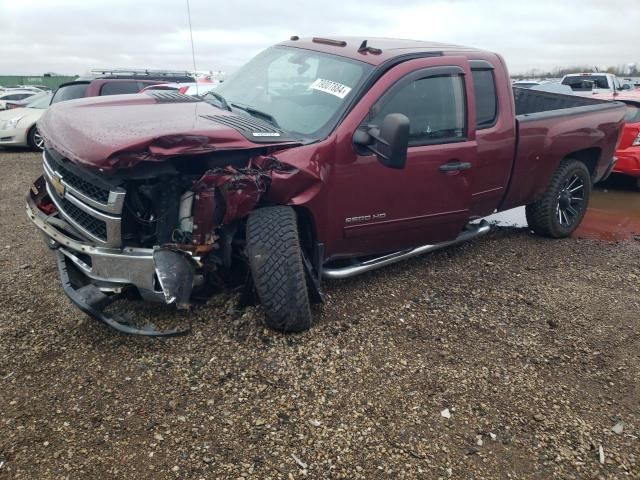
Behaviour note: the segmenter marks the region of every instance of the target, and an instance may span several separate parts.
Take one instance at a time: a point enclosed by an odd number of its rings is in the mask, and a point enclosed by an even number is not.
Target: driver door
[[[405,169],[394,170],[383,166],[371,152],[350,145],[351,152],[336,163],[334,182],[338,191],[333,197],[340,198],[341,202],[332,202],[331,220],[341,223],[340,255],[369,255],[451,240],[460,233],[469,219],[472,200],[471,188],[477,150],[475,138],[475,107],[467,100],[474,98],[472,78],[467,59],[459,57],[440,57],[408,61],[389,71],[361,101],[359,105],[374,105],[362,118],[362,111],[353,110],[342,126],[351,124],[356,129],[366,129],[373,125],[379,126],[386,115],[393,113],[402,113],[410,119],[410,138]]]

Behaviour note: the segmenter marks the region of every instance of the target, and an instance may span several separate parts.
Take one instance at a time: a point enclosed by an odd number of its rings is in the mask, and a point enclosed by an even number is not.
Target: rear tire
[[[27,142],[29,147],[33,150],[40,151],[44,151],[44,141],[38,131],[37,126],[34,125],[29,131],[27,137]]]
[[[592,188],[591,176],[587,168],[583,163],[573,159],[564,159],[554,173],[546,190],[539,200],[526,206],[526,216],[529,227],[538,235],[554,238],[561,238],[568,237],[580,224],[586,212]]]
[[[248,218],[246,230],[246,250],[251,271],[258,296],[265,310],[267,327],[284,332],[299,332],[309,329],[312,323],[312,318],[295,212],[291,207],[277,206],[258,209],[252,212]]]

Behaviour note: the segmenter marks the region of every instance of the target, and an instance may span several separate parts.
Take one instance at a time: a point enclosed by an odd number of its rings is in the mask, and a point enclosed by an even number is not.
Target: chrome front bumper
[[[193,284],[196,259],[186,258],[184,254],[170,249],[115,248],[97,247],[78,240],[67,234],[66,230],[74,231],[75,227],[56,215],[47,215],[36,206],[47,194],[44,177],[40,177],[31,188],[26,199],[26,214],[43,235],[48,246],[55,250],[60,279],[64,292],[77,307],[97,320],[120,332],[128,334],[158,337],[176,336],[188,333],[189,329],[173,329],[160,330],[150,323],[140,326],[121,316],[107,313],[105,308],[120,298],[127,287],[135,287],[142,297],[146,300],[174,303],[179,307],[186,306]]]
[[[26,211],[29,218],[38,228],[44,236],[49,248],[57,249],[86,277],[103,292],[120,293],[124,287],[131,285],[137,288],[142,297],[147,300],[165,302],[164,294],[157,280],[155,265],[153,257],[154,249],[134,248],[129,247],[121,248],[98,247],[76,240],[68,235],[50,221],[48,216],[36,206],[38,196],[45,192],[45,183],[41,177],[32,187],[26,199]]]

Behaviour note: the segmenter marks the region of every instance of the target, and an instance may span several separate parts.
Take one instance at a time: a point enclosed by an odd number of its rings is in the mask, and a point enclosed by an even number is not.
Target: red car
[[[241,286],[244,302],[261,301],[268,326],[281,331],[301,331],[311,326],[310,302],[321,302],[321,280],[346,278],[487,233],[489,225],[474,222],[491,213],[525,205],[530,228],[545,237],[568,237],[583,220],[593,183],[609,175],[625,112],[625,104],[513,87],[501,56],[466,47],[405,40],[351,38],[293,38],[260,54],[202,99],[167,91],[93,98],[55,104],[37,123],[46,144],[42,175],[27,193],[27,213],[55,252],[64,291],[80,309],[122,332],[149,335],[172,335],[182,332],[138,326],[103,309],[129,290],[142,298],[188,308],[191,300]]]
[[[617,162],[613,170],[614,173],[620,173],[634,177],[638,188],[640,189],[640,90],[639,90],[610,95],[594,95],[594,97],[603,98],[624,102],[627,106],[625,118],[625,126],[616,152]]]

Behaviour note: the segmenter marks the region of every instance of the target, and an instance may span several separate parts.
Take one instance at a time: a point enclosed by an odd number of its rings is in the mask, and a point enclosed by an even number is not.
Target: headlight
[[[0,130],[10,130],[15,129],[19,121],[20,121],[22,117],[16,117],[9,120],[3,121],[5,122],[0,122]]]

